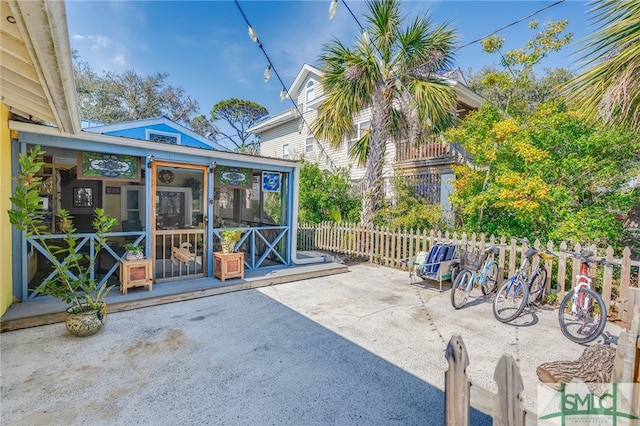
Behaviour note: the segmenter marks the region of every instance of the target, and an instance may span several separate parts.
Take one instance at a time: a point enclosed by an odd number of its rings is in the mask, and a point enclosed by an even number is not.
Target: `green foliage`
[[[563,87],[570,101],[591,121],[602,120],[606,123],[620,126],[625,129],[637,132],[640,127],[640,57],[640,2],[636,0],[593,0],[591,10],[593,21],[599,25],[598,29],[583,40],[584,45],[579,51],[583,56],[578,59],[581,63],[584,71]]]
[[[350,47],[337,39],[325,45],[320,59],[323,72],[323,88],[326,99],[320,107],[312,131],[318,138],[338,147],[352,131],[357,113],[371,106],[371,127],[359,140],[349,154],[360,164],[365,164],[364,191],[360,220],[365,226],[370,225],[376,208],[380,205],[384,195],[382,169],[388,142],[408,140],[412,143],[436,130],[442,130],[453,124],[456,101],[453,87],[443,80],[433,77],[451,69],[457,33],[446,25],[436,26],[426,14],[408,22],[403,20],[399,0],[372,0],[367,3],[368,11],[364,19],[368,41],[361,37]]]
[[[220,131],[217,132],[234,143],[239,151],[247,153],[255,153],[258,141],[249,142],[249,139],[252,135],[246,131],[269,113],[265,107],[251,101],[232,98],[216,103],[213,107],[210,114],[210,118],[212,122],[221,120],[227,122],[236,133],[235,135],[228,135]]]
[[[221,231],[220,230],[220,234],[222,241],[229,242],[234,242],[239,240],[241,235],[241,231],[237,230],[229,229],[225,229]]]
[[[357,223],[361,199],[353,194],[353,190],[348,171],[344,169],[333,172],[321,169],[314,163],[305,162],[300,174],[299,203],[299,222],[313,224],[328,221],[338,222],[342,220]]]
[[[73,312],[77,313],[100,308],[111,287],[107,287],[105,282],[101,287],[91,276],[98,255],[106,239],[105,234],[117,223],[116,219],[105,215],[104,210],[100,208],[95,209],[95,216],[92,224],[96,232],[95,237],[96,244],[93,256],[78,252],[78,242],[75,234],[77,230],[72,223],[73,218],[66,209],[62,209],[59,214],[61,220],[70,224],[63,239],[63,244],[59,246],[55,245],[54,240],[45,238],[50,234],[43,222],[44,213],[40,204],[39,188],[41,178],[37,176],[44,163],[38,160],[45,154],[38,145],[25,155],[20,153],[18,162],[22,168],[16,180],[18,185],[11,200],[15,208],[8,211],[10,222],[29,237],[35,236],[40,244],[51,258],[59,259],[52,264],[56,273],[35,291],[58,298],[71,305]]]
[[[494,105],[498,107],[500,111],[510,116],[517,116],[529,113],[540,103],[548,101],[555,98],[554,89],[555,85],[567,81],[572,75],[568,70],[547,70],[547,75],[541,78],[536,77],[535,68],[541,60],[553,52],[557,52],[572,41],[572,34],[562,34],[569,21],[555,21],[549,23],[540,31],[534,34],[524,48],[511,50],[503,53],[502,48],[504,40],[495,35],[481,41],[484,52],[500,55],[500,67],[493,66],[483,68],[479,75],[470,74],[469,83],[470,87]],[[529,28],[535,31],[539,29],[537,21],[532,21]]]
[[[478,159],[477,164],[485,169],[472,169],[466,166],[456,166],[455,194],[450,198],[464,230],[538,238],[545,240],[568,240],[607,244],[620,247],[622,225],[619,219],[638,199],[638,191],[627,184],[640,173],[640,164],[637,153],[640,149],[640,139],[637,134],[588,125],[583,117],[570,110],[560,101],[540,105],[530,116],[519,119],[501,118],[495,107],[485,106],[478,111],[468,115],[461,126],[447,133],[447,137],[460,143]]]
[[[82,119],[110,123],[143,119],[164,115],[174,121],[190,128],[192,118],[198,111],[199,107],[197,102],[193,100],[187,95],[182,87],[171,86],[167,81],[169,75],[165,73],[157,73],[144,76],[130,70],[119,73],[111,71],[98,74],[85,62],[79,60],[78,55],[74,51],[74,70],[78,100],[78,105]]]
[[[427,204],[421,199],[415,196],[413,188],[405,184],[403,178],[396,178],[394,181],[394,187],[396,195],[396,202],[394,206],[388,205],[376,212],[373,223],[379,226],[387,226],[393,230],[401,229],[440,230],[447,230],[447,225],[444,219],[441,206]]]
[[[124,245],[124,249],[129,252],[133,254],[142,254],[144,251],[144,246],[133,244],[135,243],[128,243]]]

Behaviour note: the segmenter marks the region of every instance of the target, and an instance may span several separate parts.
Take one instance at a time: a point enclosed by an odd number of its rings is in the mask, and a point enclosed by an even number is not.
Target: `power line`
[[[526,16],[504,26],[482,37],[468,43],[464,45],[458,47],[453,51],[455,52],[471,45],[479,42],[503,30],[519,23],[545,10],[558,5],[564,2],[566,0],[560,0],[552,4],[546,6],[538,10],[533,12]]]
[[[302,122],[302,127],[300,132],[301,134],[304,124],[306,126],[324,155],[329,162],[333,169],[337,169],[337,166],[331,158],[319,140],[315,136],[310,125],[306,121],[296,102],[291,97],[289,92],[267,53],[262,43],[259,39],[256,32],[255,32],[243,10],[237,0],[234,0],[236,5],[248,27],[249,36],[258,46],[267,60],[268,64],[267,70],[265,70],[265,83],[268,79],[268,73],[271,69],[284,89],[282,89],[285,94],[286,92],[286,97],[289,98]]]

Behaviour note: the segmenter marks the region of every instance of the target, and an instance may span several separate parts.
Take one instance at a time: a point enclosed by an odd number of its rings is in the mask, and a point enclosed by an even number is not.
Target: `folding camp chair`
[[[439,290],[442,291],[442,282],[451,279],[452,266],[458,262],[455,258],[457,250],[455,244],[437,243],[427,252],[419,252],[415,258],[409,262],[409,267],[411,283],[414,284],[414,277],[419,277],[423,280],[436,280],[439,284]]]

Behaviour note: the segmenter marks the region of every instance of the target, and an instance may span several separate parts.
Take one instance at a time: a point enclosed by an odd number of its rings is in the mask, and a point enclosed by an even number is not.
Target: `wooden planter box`
[[[152,271],[152,259],[129,260],[121,259],[119,269],[120,277],[120,289],[122,293],[126,295],[128,288],[142,286],[148,286],[148,290],[152,291],[153,280]]]
[[[214,276],[224,282],[228,278],[244,278],[244,252],[225,253],[219,252],[214,252]]]

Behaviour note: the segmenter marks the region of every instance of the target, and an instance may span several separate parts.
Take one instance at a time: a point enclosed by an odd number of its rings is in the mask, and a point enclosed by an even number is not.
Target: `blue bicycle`
[[[544,290],[547,277],[547,272],[542,264],[542,260],[550,260],[557,256],[548,250],[539,250],[530,246],[525,253],[524,259],[516,273],[501,285],[497,292],[493,302],[493,311],[495,318],[502,322],[510,322],[519,316],[527,305],[533,304],[536,300],[540,298]],[[528,245],[529,240],[515,238],[516,240]],[[529,276],[527,273],[530,264],[532,267]]]
[[[498,266],[494,259],[499,252],[498,246],[491,246],[483,251],[473,250],[467,250],[460,256],[461,262],[459,271],[456,276],[451,293],[451,303],[455,309],[459,309],[466,304],[475,285],[481,287],[482,292],[485,296],[491,294],[495,289],[498,278]]]

